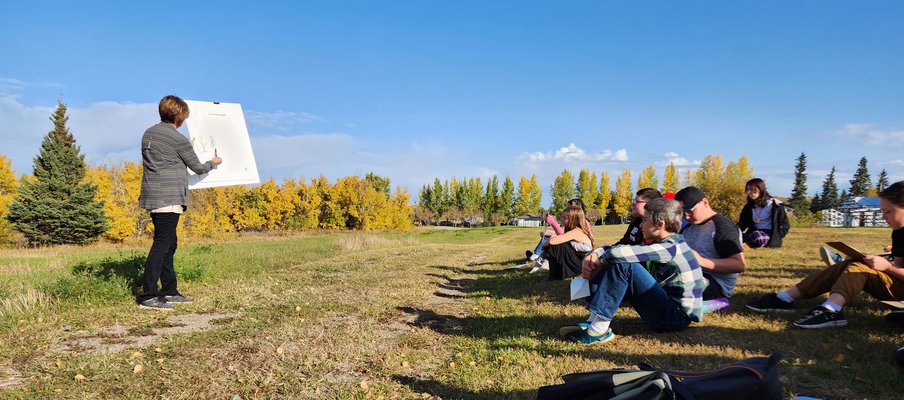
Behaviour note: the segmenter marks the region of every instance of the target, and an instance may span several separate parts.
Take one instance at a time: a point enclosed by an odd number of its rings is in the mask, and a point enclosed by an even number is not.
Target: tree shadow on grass
[[[509,269],[473,269],[434,265],[428,267],[450,272],[452,274],[432,273],[426,273],[427,276],[445,279],[451,282],[462,280],[457,276],[465,275],[469,277],[467,286],[457,290],[467,293],[479,292],[493,298],[504,298],[517,299],[541,297],[556,303],[567,304],[570,300],[568,296],[568,281],[545,281],[545,271],[540,274],[530,274],[524,269],[513,270]]]
[[[122,254],[118,257],[108,257],[98,260],[82,261],[72,267],[73,274],[78,275],[88,276],[107,281],[115,279],[121,279],[125,281],[129,290],[133,295],[137,295],[143,285],[144,273],[144,267],[146,256],[142,254],[135,253],[131,254]]]
[[[476,266],[493,265],[503,267],[522,264],[528,262],[528,259],[521,257],[523,258],[517,258],[501,261],[496,261],[478,262],[468,263],[467,266]]]

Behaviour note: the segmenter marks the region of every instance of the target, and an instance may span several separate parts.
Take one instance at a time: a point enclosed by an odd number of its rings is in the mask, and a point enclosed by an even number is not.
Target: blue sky
[[[803,151],[808,155],[809,193],[816,193],[831,166],[838,168],[837,178],[845,188],[861,156],[867,156],[873,181],[883,167],[894,180],[904,179],[904,28],[904,3],[892,1],[734,1],[730,2],[484,1],[184,2],[2,2],[0,15],[0,153],[11,159],[17,172],[29,172],[42,136],[50,129],[49,116],[60,94],[70,108],[70,127],[91,164],[138,161],[141,132],[157,121],[156,102],[167,93],[188,99],[242,103],[262,179],[325,175],[331,179],[373,171],[409,188],[412,195],[434,178],[538,175],[545,191],[562,169],[608,171],[612,179],[624,168],[637,172],[653,163],[660,175],[670,160],[687,169],[710,153],[731,161],[744,154],[775,195],[790,195],[796,158]]]

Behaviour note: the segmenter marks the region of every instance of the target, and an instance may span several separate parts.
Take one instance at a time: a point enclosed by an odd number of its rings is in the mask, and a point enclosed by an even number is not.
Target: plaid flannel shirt
[[[594,253],[605,263],[617,263],[626,262],[635,263],[652,262],[652,275],[672,299],[679,304],[692,321],[701,322],[703,313],[702,296],[704,285],[704,281],[701,268],[690,247],[679,234],[675,234],[657,243],[630,246],[622,245],[611,247],[608,251],[603,248],[596,249]]]

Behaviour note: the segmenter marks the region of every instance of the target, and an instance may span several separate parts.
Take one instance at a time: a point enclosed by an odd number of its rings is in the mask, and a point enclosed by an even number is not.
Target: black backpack
[[[758,357],[750,358],[710,372],[691,372],[658,370],[646,364],[639,364],[639,370],[612,369],[569,374],[561,377],[566,383],[541,387],[538,392],[537,400],[577,399],[596,400],[710,400],[720,399],[747,400],[782,400],[782,394],[777,365],[783,356],[779,353],[774,353],[769,357]]]

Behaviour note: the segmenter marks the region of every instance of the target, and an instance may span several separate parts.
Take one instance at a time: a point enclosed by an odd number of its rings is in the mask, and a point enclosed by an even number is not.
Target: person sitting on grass
[[[663,197],[659,190],[652,188],[644,188],[637,191],[635,197],[632,202],[632,219],[627,228],[622,238],[613,245],[636,245],[644,243],[643,231],[640,227],[644,216],[644,208],[647,203],[653,199]]]
[[[819,306],[815,307],[803,317],[793,322],[794,326],[802,328],[819,328],[842,327],[847,325],[847,321],[842,311],[843,307],[862,291],[881,301],[896,300],[904,300],[904,180],[893,184],[879,193],[879,207],[888,226],[892,229],[892,263],[880,255],[867,255],[860,261],[848,260],[836,263],[826,268],[811,274],[785,291],[769,294],[759,299],[746,304],[747,308],[757,312],[794,312],[794,300],[813,298],[829,292],[829,298]]]
[[[681,225],[682,208],[677,201],[657,197],[646,204],[641,227],[645,238],[652,240],[651,244],[629,246],[625,245],[615,246],[607,250],[597,249],[584,259],[581,276],[591,281],[591,295],[587,309],[592,312],[586,322],[560,328],[559,332],[566,340],[587,344],[612,340],[615,335],[609,326],[623,300],[627,299],[648,326],[657,332],[683,331],[693,322],[700,322],[702,318],[702,295],[704,282],[701,269],[693,252],[689,246],[677,232]],[[653,262],[653,273],[648,272],[641,263],[648,261]]]
[[[526,250],[526,257],[528,261],[535,261],[535,265],[540,266],[544,260],[542,251],[544,246],[552,235],[563,235],[565,231],[558,222],[555,216],[548,214],[545,219],[547,225],[551,226],[552,232],[547,229],[540,233],[540,240],[535,247],[534,251]],[[587,211],[585,205],[581,199],[577,198],[573,198],[566,202],[566,209],[572,207],[579,207],[587,216]],[[594,223],[586,219],[586,229],[589,237],[593,239],[592,227]]]
[[[769,247],[777,248],[782,246],[782,240],[790,229],[790,223],[783,206],[767,192],[765,183],[761,178],[755,178],[747,181],[745,190],[747,197],[747,201],[740,213],[737,225],[743,234],[744,242],[751,248]]]
[[[746,269],[746,262],[744,257],[740,231],[737,225],[724,215],[716,212],[712,207],[709,200],[701,189],[692,186],[680,190],[674,198],[681,203],[685,217],[689,223],[680,232],[697,256],[704,275],[708,283],[703,295],[704,300],[717,299],[727,299],[731,297],[739,274]]]
[[[550,239],[543,245],[543,253],[549,264],[549,275],[547,280],[560,280],[580,274],[582,260],[586,254],[594,249],[593,240],[588,231],[584,212],[581,207],[567,207],[563,214],[565,234],[555,235],[551,230],[547,230]]]

